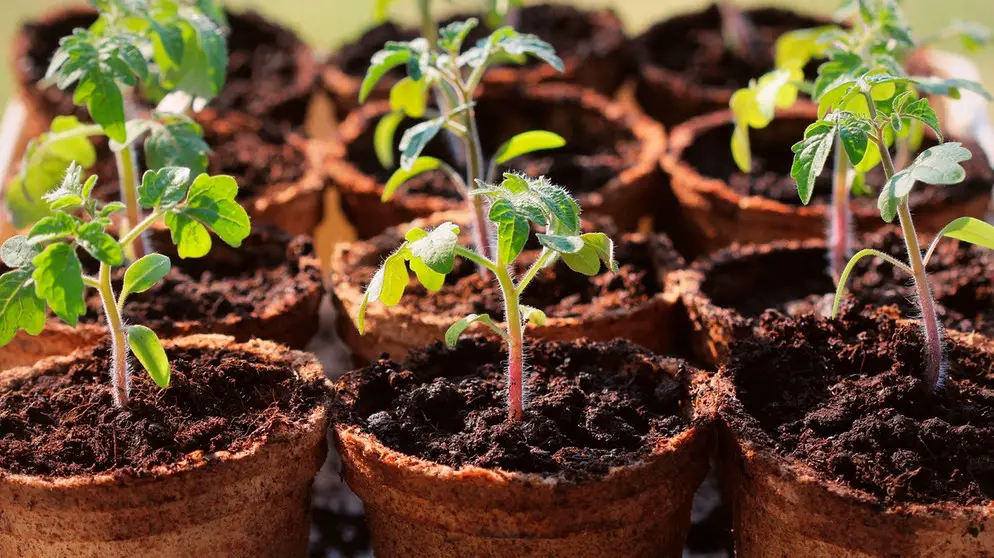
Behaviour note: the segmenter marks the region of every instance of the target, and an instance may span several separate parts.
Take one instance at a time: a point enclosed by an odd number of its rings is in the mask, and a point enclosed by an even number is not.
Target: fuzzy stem
[[[126,211],[126,220],[122,225],[122,230],[126,233],[136,226],[141,221],[141,210],[139,206],[137,193],[138,185],[138,175],[133,144],[115,154],[120,185],[120,195]],[[123,246],[127,257],[131,262],[145,256],[145,248],[143,240],[139,237]]]
[[[422,31],[425,37],[428,41],[431,49],[435,51],[438,41],[438,30],[437,25],[432,15],[430,6],[431,0],[418,0],[417,4],[421,19]]]
[[[524,276],[520,279],[516,289],[516,293],[519,297],[524,290],[534,278],[541,269],[547,265],[550,260],[558,257],[558,253],[544,248],[542,253],[526,272]]]
[[[852,248],[851,235],[851,220],[849,192],[850,188],[849,165],[841,138],[837,136],[835,145],[833,179],[833,194],[828,238],[829,244],[830,271],[833,279],[837,285],[847,261]]]
[[[498,281],[503,295],[505,308],[505,318],[508,334],[508,421],[520,421],[523,414],[523,330],[521,321],[518,295],[513,282],[506,268],[498,267],[495,272]]]
[[[940,388],[945,379],[946,369],[942,347],[941,331],[919,243],[906,197],[898,206],[898,215],[903,236],[906,244],[909,261],[915,285],[924,332],[927,354],[926,380],[933,390]],[[883,139],[882,129],[874,139],[880,152],[887,181],[895,174],[896,170],[889,151]],[[868,99],[872,108],[872,101]]]
[[[111,334],[112,348],[112,365],[111,378],[113,390],[113,399],[116,407],[123,408],[128,406],[130,389],[130,372],[128,368],[128,348],[122,319],[116,302],[111,279],[111,267],[105,263],[101,263],[99,271],[99,292],[104,310],[108,328]]]
[[[131,244],[143,234],[163,214],[159,211],[155,211],[147,217],[136,226],[132,228],[124,235],[119,239],[119,245],[124,249],[130,244]]]

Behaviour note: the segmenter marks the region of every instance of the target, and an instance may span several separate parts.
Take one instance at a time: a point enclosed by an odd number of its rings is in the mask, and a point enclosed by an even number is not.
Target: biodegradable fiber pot
[[[612,9],[584,10],[564,4],[529,4],[512,12],[505,24],[512,25],[520,32],[537,34],[555,48],[565,65],[563,74],[541,62],[530,62],[522,67],[513,65],[491,68],[484,77],[484,83],[512,85],[560,81],[592,88],[606,95],[614,94],[628,74],[631,64],[627,40],[621,21]],[[360,88],[371,58],[388,41],[409,41],[421,35],[420,30],[410,27],[400,27],[390,21],[366,30],[358,39],[341,47],[322,70],[322,82],[332,101],[336,116],[340,120],[357,108]],[[390,88],[401,74],[394,72],[378,83],[371,95],[371,99],[387,99]],[[481,24],[466,40],[467,48],[489,35],[490,30]],[[445,22],[466,20],[470,15],[450,17]],[[483,22],[486,18],[477,16]]]
[[[166,230],[156,231],[151,238],[153,248],[171,257],[172,268],[165,278],[147,292],[132,295],[124,309],[125,322],[144,324],[163,337],[175,337],[197,333],[217,333],[231,335],[241,342],[259,338],[273,340],[301,350],[317,332],[319,324],[319,308],[324,292],[320,268],[311,239],[302,236],[294,237],[273,227],[257,226],[239,249],[232,248],[215,239],[210,255],[199,259],[179,259]],[[41,334],[32,337],[21,330],[8,345],[0,348],[0,370],[18,366],[29,366],[42,357],[70,353],[78,348],[92,345],[106,336],[99,296],[91,291],[87,304],[90,311],[74,329],[55,317],[50,318]],[[115,291],[120,292],[122,270],[115,279]]]
[[[264,341],[236,344],[229,336],[197,335],[163,343],[174,367],[172,385],[163,392],[142,372],[134,378],[131,406],[125,411],[113,409],[107,374],[110,359],[107,347],[43,360],[30,368],[19,368],[0,375],[0,424],[4,424],[0,447],[0,499],[4,502],[0,525],[0,555],[43,557],[82,556],[118,557],[143,556],[249,556],[281,558],[306,555],[309,529],[309,502],[312,479],[326,458],[329,390],[322,368],[313,356]]]
[[[531,344],[528,405],[522,422],[507,423],[501,345],[482,338],[467,338],[451,351],[438,344],[413,352],[404,364],[383,360],[345,375],[336,385],[337,398],[333,406],[335,437],[347,483],[364,501],[375,553],[379,558],[476,556],[481,557],[679,557],[688,527],[692,495],[708,470],[710,402],[708,392],[700,390],[702,374],[680,360],[658,357],[627,342],[539,342]]]
[[[669,151],[662,159],[662,167],[670,175],[672,188],[683,210],[695,242],[702,251],[710,252],[734,243],[760,243],[778,240],[800,240],[824,237],[831,194],[831,173],[828,169],[818,178],[811,203],[806,206],[801,203],[790,171],[792,160],[791,146],[803,137],[806,126],[817,119],[816,107],[800,105],[792,109],[781,111],[766,129],[750,130],[753,155],[753,172],[743,174],[735,164],[729,147],[734,118],[728,110],[695,118],[673,129],[669,137]],[[919,233],[935,233],[955,218],[962,216],[983,218],[990,202],[994,173],[984,152],[973,140],[948,139],[962,142],[974,155],[964,165],[968,175],[963,183],[947,186],[918,185],[911,193],[910,204]],[[858,231],[869,232],[883,226],[875,196],[854,198],[852,204],[853,223]],[[878,167],[867,174],[867,183],[876,186],[884,183],[883,171]]]
[[[774,68],[773,47],[778,37],[788,31],[826,25],[829,21],[775,8],[743,9],[744,14],[755,26],[766,57],[756,61],[748,61],[732,53],[727,47],[721,32],[721,20],[718,5],[714,4],[705,10],[670,18],[654,25],[633,41],[634,59],[639,68],[635,93],[638,103],[647,114],[667,126],[673,126],[695,116],[726,108],[734,91],[748,85],[749,81]],[[814,75],[818,63],[814,63],[805,69],[809,77]]]
[[[535,176],[544,175],[573,192],[586,214],[611,217],[622,231],[636,230],[641,218],[649,214],[666,187],[658,167],[658,157],[663,154],[665,138],[660,125],[590,90],[564,84],[547,84],[519,88],[503,87],[483,90],[477,102],[476,111],[485,156],[491,156],[501,144],[516,134],[530,130],[549,130],[566,138],[567,144],[564,148],[536,153],[510,161],[509,167]],[[373,144],[374,129],[379,119],[390,110],[388,101],[369,103],[353,113],[341,125],[327,165],[333,183],[339,190],[344,214],[356,229],[360,239],[367,239],[390,227],[440,211],[465,207],[456,190],[442,170],[425,173],[409,183],[386,204],[380,200],[384,185],[392,173],[377,161]],[[448,150],[449,143],[442,134],[429,144],[424,153],[453,163],[457,160]],[[414,123],[408,119],[395,136],[395,153],[403,132]]]
[[[945,387],[933,393],[925,384],[918,323],[848,313],[842,320],[828,321],[810,317],[768,320],[766,335],[735,346],[735,355],[714,381],[719,404],[719,473],[733,498],[735,551],[742,556],[802,556],[816,558],[888,556],[929,557],[994,555],[993,494],[991,403],[994,399],[990,372],[994,364],[994,346],[989,338],[953,332],[946,334],[951,375]]]
[[[227,12],[230,31],[228,38],[229,60],[225,87],[219,96],[210,103],[212,107],[225,110],[235,110],[280,126],[298,127],[303,125],[314,91],[317,74],[317,66],[311,49],[291,31],[276,24],[256,12],[248,11],[243,13]],[[38,87],[62,37],[70,35],[75,28],[87,28],[96,20],[96,11],[88,7],[76,6],[52,10],[35,21],[25,23],[15,37],[12,50],[14,70],[21,98],[27,105],[29,117],[25,130],[26,137],[34,137],[47,130],[54,116],[76,113],[87,121],[85,109],[77,110],[72,101],[72,93],[53,87],[42,88]]]
[[[543,310],[549,318],[543,326],[528,326],[528,335],[547,340],[568,340],[583,337],[600,342],[622,337],[660,354],[673,354],[684,348],[688,328],[684,314],[679,311],[678,294],[668,279],[670,272],[684,267],[685,263],[664,234],[633,234],[615,236],[615,254],[620,270],[616,275],[603,268],[597,277],[589,278],[572,271],[562,262],[539,274],[523,295],[523,303]],[[412,279],[409,294],[395,307],[374,304],[367,308],[364,335],[360,335],[354,322],[368,282],[385,258],[403,242],[404,234],[413,227],[435,227],[449,220],[460,226],[464,245],[469,245],[469,218],[465,212],[453,211],[443,213],[390,229],[370,240],[338,245],[331,266],[332,302],[337,310],[337,328],[339,335],[351,350],[355,364],[365,365],[384,353],[400,359],[411,349],[427,345],[443,338],[448,327],[469,313],[486,313],[499,320],[503,314],[503,302],[499,289],[493,280],[480,278],[474,263],[460,259],[440,292],[431,294]],[[527,247],[523,262],[530,263],[538,255],[540,246],[535,242]],[[474,327],[474,331],[497,339],[492,331]]]

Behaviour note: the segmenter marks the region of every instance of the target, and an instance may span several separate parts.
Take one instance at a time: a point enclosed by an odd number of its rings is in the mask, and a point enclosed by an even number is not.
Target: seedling
[[[517,157],[534,151],[561,147],[566,141],[552,132],[532,131],[519,134],[506,141],[493,156],[486,171],[472,99],[486,69],[494,64],[505,62],[523,62],[528,54],[541,59],[562,72],[563,64],[551,46],[533,35],[521,34],[509,27],[499,29],[473,47],[461,53],[466,36],[478,24],[476,19],[453,23],[441,30],[438,49],[431,49],[427,40],[422,38],[407,42],[390,42],[374,56],[361,87],[360,101],[364,101],[380,78],[391,69],[404,64],[408,75],[393,87],[390,94],[391,112],[381,119],[375,131],[375,148],[381,163],[388,168],[395,164],[392,149],[396,128],[405,117],[420,118],[426,116],[430,118],[406,130],[400,142],[400,167],[387,182],[381,198],[387,202],[407,180],[427,171],[441,169],[449,176],[472,210],[475,242],[480,254],[493,258],[482,197],[473,195],[471,187],[481,181],[493,182],[498,166]],[[462,143],[467,178],[462,179],[452,166],[434,157],[421,156],[422,149],[444,128]],[[430,87],[435,91],[441,114],[427,111],[427,92]]]
[[[155,333],[146,326],[123,323],[122,314],[128,296],[149,290],[170,270],[170,258],[160,254],[148,254],[128,265],[124,273],[122,292],[116,296],[112,284],[112,269],[125,264],[124,248],[155,223],[163,219],[181,257],[203,257],[211,248],[210,230],[228,245],[238,247],[250,231],[249,216],[234,199],[238,188],[232,177],[201,174],[192,180],[189,168],[171,167],[145,172],[137,192],[138,202],[151,213],[135,226],[115,239],[107,231],[112,225],[111,216],[125,208],[121,202],[102,204],[90,197],[98,177],[91,176],[83,182],[81,165],[71,163],[59,185],[43,196],[53,213],[37,221],[27,234],[11,237],[0,248],[0,259],[13,270],[0,276],[0,347],[9,343],[20,329],[37,336],[46,326],[46,305],[59,317],[74,328],[86,310],[84,294],[88,286],[98,290],[112,342],[112,378],[114,403],[119,407],[127,407],[130,390],[129,352],[133,354],[160,387],[167,388],[170,378],[170,365]],[[77,251],[81,248],[100,263],[97,278],[85,273]]]
[[[524,5],[524,0],[483,0],[482,4],[487,24],[492,28],[501,24],[511,9],[520,7]],[[422,36],[428,40],[431,48],[436,49],[438,38],[438,29],[436,20],[433,13],[431,0],[415,0],[421,24]],[[374,18],[377,23],[382,23],[388,20],[390,6],[397,0],[375,0],[374,5]]]
[[[808,93],[819,105],[819,118],[825,118],[831,108],[839,108],[842,112],[869,116],[869,108],[862,95],[852,95],[840,106],[841,85],[875,70],[892,76],[907,77],[904,64],[909,54],[922,44],[913,38],[898,5],[890,0],[860,0],[845,2],[838,15],[852,21],[849,29],[833,25],[787,33],[778,40],[775,50],[775,62],[777,69],[751,82],[749,87],[736,92],[729,103],[736,120],[731,145],[734,160],[744,173],[752,170],[748,128],[766,128],[774,118],[777,108],[786,108],[794,104],[800,91]],[[855,152],[844,153],[852,147],[854,131],[845,126],[835,126],[834,147],[833,190],[828,228],[829,266],[832,279],[839,280],[846,261],[852,252],[852,223],[850,205],[850,191],[865,192],[865,173],[882,163],[876,151],[856,148]],[[914,86],[903,99],[905,112],[898,117],[905,124],[886,128],[883,139],[887,145],[895,145],[897,149],[896,164],[902,168],[910,162],[911,153],[921,147],[926,123],[917,112],[928,104],[917,100],[920,94],[959,96],[961,88],[989,96],[978,84],[965,80],[916,77],[906,83]],[[813,177],[807,175],[807,168],[795,166],[791,169],[805,205],[810,200]],[[987,40],[981,29],[957,23],[953,28],[969,46],[978,46]],[[814,83],[805,83],[802,70],[812,59],[828,58],[818,69],[818,75]],[[890,84],[871,91],[876,101],[892,99],[894,89]],[[824,161],[829,151],[815,151]]]
[[[612,242],[604,233],[580,233],[580,207],[563,188],[554,185],[544,178],[534,179],[508,172],[499,185],[482,184],[472,194],[492,201],[488,219],[497,227],[497,249],[494,258],[458,245],[459,227],[448,222],[432,230],[414,228],[406,234],[404,243],[387,258],[371,280],[358,310],[357,327],[364,334],[366,306],[378,300],[390,307],[398,304],[409,282],[408,265],[428,292],[436,292],[442,287],[446,275],[452,271],[455,256],[463,257],[490,271],[495,277],[503,296],[505,324],[504,330],[488,315],[470,314],[452,325],[445,334],[446,343],[453,348],[460,335],[477,321],[493,329],[508,344],[508,418],[512,421],[520,420],[523,412],[523,333],[528,324],[542,325],[547,317],[541,310],[520,304],[520,296],[540,270],[552,265],[560,258],[574,271],[590,276],[598,274],[602,261],[613,273],[617,271]],[[512,278],[509,269],[522,252],[533,224],[544,227],[547,232],[536,235],[542,248],[537,258],[517,282]]]
[[[20,174],[9,186],[6,202],[15,226],[21,229],[52,213],[42,195],[58,180],[73,161],[88,169],[97,159],[88,137],[106,136],[115,155],[125,216],[121,223],[125,231],[141,222],[142,216],[137,196],[139,179],[133,143],[148,132],[145,147],[147,168],[154,170],[172,166],[188,167],[196,173],[206,170],[208,147],[203,141],[201,127],[181,113],[191,105],[198,109],[222,90],[227,64],[223,13],[212,0],[185,2],[174,0],[90,0],[99,12],[98,20],[88,29],[78,29],[63,39],[48,68],[45,80],[65,89],[75,86],[73,101],[78,105],[85,105],[95,124],[83,124],[73,117],[56,117],[50,131],[28,145]],[[169,95],[174,106],[176,97],[185,100],[178,105],[180,113],[154,112],[150,118],[129,118],[133,111],[132,90],[139,87],[152,96]],[[124,250],[130,261],[144,254],[144,245],[137,236]]]

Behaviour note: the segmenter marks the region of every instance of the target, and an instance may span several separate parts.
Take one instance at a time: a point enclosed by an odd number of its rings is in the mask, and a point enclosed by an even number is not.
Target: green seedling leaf
[[[401,153],[400,165],[402,169],[409,170],[413,167],[415,161],[419,158],[422,151],[425,147],[438,133],[442,129],[445,119],[442,117],[422,122],[406,130],[401,139],[399,146]]]
[[[140,137],[149,131],[156,123],[153,121],[145,119],[134,119],[126,122],[125,126],[127,139],[123,144],[112,140],[110,144],[111,151],[115,153],[121,152],[132,144]]]
[[[825,53],[829,43],[822,38],[829,34],[839,32],[840,28],[834,25],[813,28],[796,30],[785,33],[778,38],[775,47],[775,66],[779,68],[790,66],[801,68],[814,58],[821,58]]]
[[[409,180],[425,172],[442,168],[442,162],[436,158],[425,156],[418,157],[411,165],[409,169],[401,168],[395,171],[387,182],[381,195],[381,201],[385,202],[390,200],[398,189]]]
[[[612,240],[604,233],[586,233],[581,236],[586,248],[591,249],[610,271],[616,273],[619,269],[614,257],[614,245]]]
[[[6,240],[0,248],[0,258],[9,268],[17,268],[30,267],[34,258],[41,253],[43,248],[37,244],[29,241],[27,236],[23,235],[16,235]]]
[[[125,298],[132,294],[145,292],[166,276],[172,266],[170,260],[166,255],[152,253],[139,259],[129,266],[125,272],[121,297]]]
[[[521,314],[523,323],[538,326],[543,326],[547,321],[547,316],[543,311],[533,307],[525,305],[521,305]]]
[[[27,239],[30,244],[39,245],[49,242],[72,236],[76,233],[77,222],[69,215],[63,212],[59,212],[49,217],[46,217],[38,221],[32,228],[27,235]]]
[[[394,138],[398,127],[405,117],[404,112],[390,112],[382,117],[378,122],[374,134],[374,147],[378,161],[385,168],[392,168],[395,164],[393,145]]]
[[[77,241],[81,247],[97,260],[112,266],[120,266],[123,262],[123,253],[122,249],[115,239],[104,231],[103,225],[96,222],[89,222],[79,227],[77,234]]]
[[[958,34],[965,49],[969,51],[976,51],[981,49],[990,43],[992,34],[990,29],[983,25],[976,22],[957,20],[950,23],[950,30]]]
[[[748,126],[736,121],[731,141],[731,149],[734,161],[739,169],[743,172],[750,173],[752,168],[751,159],[751,150]]]
[[[31,261],[35,268],[32,274],[36,295],[45,300],[55,313],[68,324],[75,327],[79,317],[86,313],[86,308],[83,295],[85,286],[82,277],[82,267],[73,247],[65,243],[50,244]]]
[[[839,138],[842,142],[848,158],[852,165],[856,165],[863,161],[869,144],[869,126],[861,121],[854,121],[840,124],[838,128]]]
[[[116,213],[125,210],[126,208],[125,204],[121,202],[110,202],[102,207],[98,212],[97,215],[98,218],[107,218]]]
[[[184,116],[171,115],[166,117],[161,125],[153,125],[144,144],[146,163],[150,170],[156,170],[168,167],[184,167],[190,169],[191,174],[196,175],[207,171],[208,155],[211,150],[204,140],[202,126]]]
[[[936,134],[940,142],[942,141],[942,135],[938,118],[934,110],[930,106],[927,98],[922,98],[905,105],[901,108],[899,114],[904,117],[910,118],[921,122],[933,130]]]
[[[209,17],[197,10],[189,9],[181,9],[182,21],[177,24],[182,31],[184,45],[182,62],[174,73],[166,81],[175,84],[175,89],[183,91],[205,102],[217,96],[223,88],[226,78],[228,61],[226,40],[222,29]]]
[[[567,236],[544,234],[539,233],[537,236],[539,243],[546,248],[562,254],[566,254],[575,253],[581,250],[585,245],[583,239],[579,236]]]
[[[574,271],[590,276],[597,275],[600,271],[601,261],[611,272],[616,272],[618,268],[613,256],[613,242],[603,233],[587,233],[580,236],[584,246],[576,253],[559,253],[563,260]]]
[[[388,42],[383,49],[377,52],[371,59],[371,63],[360,87],[359,100],[361,104],[366,100],[378,81],[388,72],[398,66],[407,64],[411,58],[412,52],[409,46],[405,43],[396,43]]]
[[[238,190],[235,180],[227,175],[210,176],[202,173],[194,181],[189,190],[185,204],[178,206],[166,215],[165,222],[171,233],[181,258],[203,256],[210,250],[211,241],[206,229],[210,229],[223,241],[233,247],[239,247],[250,231],[250,221],[246,210],[234,200]]]
[[[947,185],[959,183],[965,179],[966,173],[960,163],[972,158],[972,153],[957,142],[948,142],[928,149],[918,155],[913,163],[906,168],[892,176],[880,193],[878,200],[878,207],[884,220],[891,223],[896,215],[900,204],[910,193],[913,186],[918,181],[933,185]]]
[[[199,258],[204,256],[210,251],[212,244],[209,232],[203,225],[182,213],[167,213],[163,219],[170,232],[172,241],[177,247],[177,252],[180,258]]]
[[[556,55],[555,50],[550,44],[542,40],[536,35],[519,33],[513,29],[505,27],[494,32],[489,39],[494,48],[495,52],[502,51],[512,57],[518,57],[528,55],[536,57],[550,65],[560,72],[566,71],[562,60]]]
[[[564,262],[573,270],[584,275],[591,276],[597,275],[600,270],[600,260],[596,252],[585,245],[584,248],[575,253],[564,253],[560,255]]]
[[[379,300],[389,307],[398,304],[409,281],[409,277],[405,261],[410,252],[407,243],[397,251],[387,257],[383,264],[373,276],[361,302],[357,318],[357,327],[360,334],[364,334],[365,318],[365,313],[369,303]]]
[[[423,116],[425,112],[428,98],[428,89],[426,81],[423,79],[416,81],[409,77],[405,77],[396,83],[391,89],[389,99],[391,110],[395,112],[399,112],[413,118],[419,118]]]
[[[970,217],[960,217],[949,223],[942,231],[943,236],[966,242],[986,248],[994,250],[994,226],[982,220]]]
[[[412,260],[420,260],[430,269],[440,274],[445,275],[452,271],[454,263],[455,249],[458,243],[459,227],[450,222],[446,222],[427,232],[425,236],[411,242],[409,246]]]
[[[805,139],[793,145],[791,150],[795,153],[791,170],[791,175],[796,181],[800,198],[805,205],[809,203],[812,195],[815,182],[823,169],[831,150],[835,134],[834,127],[824,122],[819,122],[810,126],[805,133]]]
[[[445,334],[445,339],[446,345],[450,348],[454,348],[456,345],[460,336],[474,323],[478,322],[488,326],[506,341],[510,340],[507,335],[492,319],[488,314],[470,314],[451,325],[447,330]]]
[[[459,52],[465,40],[471,31],[478,26],[478,20],[474,18],[470,18],[464,21],[458,21],[450,23],[439,30],[439,39],[438,43],[440,49],[449,52]]]
[[[990,93],[979,83],[975,81],[959,78],[945,78],[933,76],[915,76],[914,80],[919,90],[927,94],[948,96],[955,99],[961,98],[961,90],[970,91],[980,95],[988,101],[994,101]]]
[[[169,206],[179,203],[186,196],[190,175],[190,169],[179,167],[168,167],[157,170],[150,170],[145,172],[142,177],[142,182],[138,189],[139,203],[142,207],[151,209],[160,205]]]
[[[0,278],[0,347],[8,344],[14,337],[19,329],[24,329],[29,335],[38,335],[44,328],[46,320],[45,301],[36,295],[30,270],[18,269],[4,274]]]
[[[497,224],[498,262],[502,265],[506,265],[515,260],[525,246],[530,230],[528,219],[519,212],[510,201],[502,199],[496,201],[491,207],[489,215],[490,221]]]
[[[518,134],[505,142],[500,146],[494,156],[495,164],[503,164],[519,156],[542,150],[547,150],[562,147],[566,144],[566,140],[557,134],[547,131],[529,131]]]
[[[163,389],[167,388],[170,382],[171,374],[170,364],[163,348],[155,332],[147,327],[139,325],[133,325],[126,328],[128,343],[132,352],[142,365],[156,384]]]

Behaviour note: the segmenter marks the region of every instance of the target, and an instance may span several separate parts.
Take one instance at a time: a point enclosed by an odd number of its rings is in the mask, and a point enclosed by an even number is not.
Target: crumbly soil
[[[683,160],[703,176],[724,181],[732,190],[743,196],[758,196],[795,206],[802,205],[797,192],[796,182],[790,175],[792,160],[791,146],[802,138],[808,121],[798,118],[774,120],[766,129],[750,131],[753,169],[751,173],[742,173],[733,160],[729,144],[733,129],[732,124],[718,126],[698,135],[683,153]],[[974,153],[974,157],[963,163],[968,178],[958,185],[936,186],[920,183],[912,190],[910,201],[912,207],[921,207],[965,199],[994,183],[994,176],[982,151],[974,142],[959,140]],[[831,161],[825,171],[817,178],[811,204],[829,205],[832,193],[831,174]],[[882,169],[879,165],[866,175],[866,184],[876,192],[885,181]],[[876,211],[876,195],[854,197],[854,204],[862,209]],[[935,142],[927,139],[922,149],[934,146]]]
[[[994,433],[994,383],[991,378],[994,354],[948,343],[949,381],[934,394],[926,384],[920,332],[916,326],[848,311],[840,320],[825,320],[806,315],[792,320],[772,312],[763,317],[763,335],[738,344],[728,368],[736,385],[738,397],[750,419],[732,411],[724,419],[749,441],[765,446],[788,459],[803,462],[829,479],[866,492],[882,505],[933,504],[988,505],[994,492],[994,447],[989,442]]]
[[[456,468],[467,465],[557,476],[573,482],[601,477],[613,467],[630,465],[649,455],[656,440],[674,436],[688,427],[689,396],[685,382],[689,370],[682,363],[678,368],[636,346],[620,340],[601,344],[587,341],[540,343],[527,347],[530,376],[526,382],[527,404],[523,421],[507,422],[505,354],[500,344],[476,337],[462,339],[455,350],[447,350],[441,342],[412,352],[404,364],[384,359],[341,379],[332,411],[338,422],[357,425],[394,450]]]
[[[194,454],[206,454],[222,450],[239,452],[268,439],[281,437],[304,425],[312,410],[326,403],[327,395],[320,383],[299,378],[290,368],[247,353],[209,349],[172,349],[169,354],[172,368],[171,386],[164,391],[156,386],[147,374],[137,370],[133,377],[131,405],[125,410],[113,407],[109,374],[110,362],[109,347],[102,346],[68,364],[61,364],[32,379],[14,381],[0,396],[0,473],[31,474],[50,478],[109,473],[137,476],[151,475],[155,467],[170,466]]]
[[[749,81],[773,69],[774,44],[779,36],[790,31],[818,26],[824,22],[789,11],[771,8],[746,10],[746,14],[758,33],[757,41],[764,56],[755,60],[740,57],[727,48],[721,30],[721,20],[717,6],[713,5],[703,11],[674,18],[656,26],[642,38],[642,55],[648,62],[681,74],[690,81],[699,85],[737,89],[748,85]],[[817,64],[811,63],[804,70],[810,80],[816,75]]]
[[[180,259],[166,232],[158,232],[152,237],[155,250],[171,257],[172,266],[167,276],[148,291],[130,296],[123,315],[127,322],[144,324],[165,335],[180,321],[219,322],[230,316],[238,316],[246,319],[262,315],[268,308],[282,306],[305,295],[321,282],[320,270],[315,269],[302,270],[299,265],[301,255],[313,255],[314,247],[311,239],[301,236],[295,238],[273,227],[256,225],[239,249],[230,248],[214,236],[211,253],[202,259]],[[98,294],[91,291],[86,303],[90,312],[81,319],[91,322],[103,321],[102,306]],[[123,268],[117,268],[114,275],[115,292],[120,292],[123,280]]]
[[[617,274],[602,268],[600,274],[590,277],[572,271],[561,261],[539,273],[522,295],[521,303],[543,310],[548,317],[593,319],[608,311],[616,311],[621,308],[634,308],[647,302],[663,289],[663,274],[684,267],[684,262],[666,236],[616,238],[615,257],[619,265]],[[446,280],[446,286],[437,293],[429,293],[414,277],[400,305],[413,314],[430,313],[438,315],[462,316],[471,313],[488,314],[497,319],[503,319],[502,295],[494,280],[481,278],[474,263],[460,258]],[[351,266],[353,277],[366,279],[374,274],[382,260],[381,254],[375,254]],[[516,270],[519,277],[539,254],[532,250],[516,262]],[[376,246],[382,246],[384,255],[397,246],[382,240]]]
[[[723,263],[710,275],[702,288],[718,306],[731,308],[747,317],[756,317],[767,309],[774,309],[794,315],[812,314],[825,315],[830,314],[835,288],[826,271],[825,252],[806,249],[802,252],[782,253],[764,256],[762,262],[755,260]],[[990,271],[994,266],[994,253],[981,247],[951,239],[943,239],[928,263],[929,279],[939,317],[945,327],[964,332],[975,332],[994,337],[994,279]],[[920,314],[915,304],[915,290],[907,275],[890,264],[876,258],[864,258],[857,265],[848,281],[848,293],[843,304],[879,307],[892,305],[897,307],[903,316],[914,317]],[[903,238],[895,227],[865,237],[865,245],[882,251],[902,261],[908,259]],[[802,270],[791,274],[782,273],[783,269]]]

